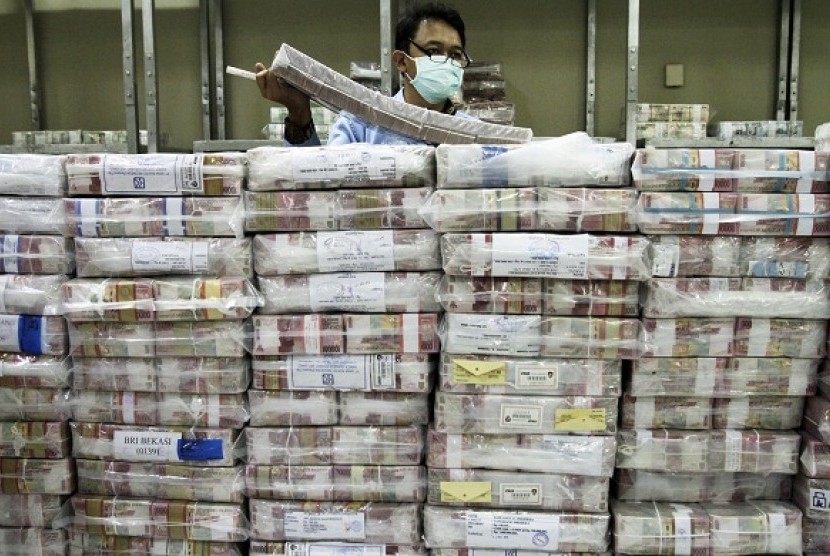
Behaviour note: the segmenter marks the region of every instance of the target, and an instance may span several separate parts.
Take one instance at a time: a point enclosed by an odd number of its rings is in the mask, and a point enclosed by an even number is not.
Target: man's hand
[[[296,126],[306,126],[311,120],[310,100],[308,95],[297,89],[278,77],[258,61],[255,66],[256,81],[262,96],[267,99],[285,106],[288,110],[288,119]]]

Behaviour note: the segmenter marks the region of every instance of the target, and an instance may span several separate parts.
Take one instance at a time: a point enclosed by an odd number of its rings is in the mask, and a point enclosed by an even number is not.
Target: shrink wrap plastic
[[[69,196],[89,195],[106,196],[144,195],[165,196],[239,196],[244,183],[246,158],[243,153],[228,152],[205,154],[175,154],[165,153],[143,154],[70,154],[65,161]]]
[[[648,241],[645,237],[629,236],[614,236],[535,234],[510,234],[506,233],[474,234],[444,234],[440,240],[444,271],[449,275],[510,277],[533,277],[559,279],[630,280],[645,280],[651,276],[651,264],[648,254]]]
[[[616,467],[623,469],[635,469],[655,471],[692,472],[737,472],[794,474],[798,471],[799,435],[792,431],[736,430],[714,431],[691,431],[660,429],[651,430],[623,430],[618,433],[618,442]]]
[[[248,167],[248,189],[252,191],[272,191],[314,189],[417,187],[433,186],[435,182],[435,148],[427,145],[353,143],[339,146],[314,146],[302,149],[291,147],[259,147],[247,151]]]
[[[430,227],[441,232],[490,231],[609,232],[636,232],[636,191],[632,189],[599,189],[577,188],[570,189],[536,188],[506,189],[487,189],[439,190],[431,194],[419,212]]]
[[[710,534],[709,514],[698,504],[674,504],[659,502],[614,502],[611,507],[614,520],[615,553],[625,555],[659,555],[663,556],[698,555],[709,555]]]
[[[780,120],[768,120],[748,121],[742,120],[740,121],[720,121],[713,124],[714,130],[714,135],[720,139],[768,137],[803,137],[803,121],[797,120],[792,121]]]
[[[554,397],[491,395],[471,395],[437,392],[435,396],[434,425],[436,431],[454,434],[472,433],[489,434],[564,434],[574,432],[590,433],[599,435],[616,433],[617,427],[617,398],[607,397]]]
[[[690,122],[705,123],[709,121],[710,117],[710,106],[706,104],[656,103],[640,103],[636,105],[636,121],[644,123],[649,122]]]
[[[446,353],[530,357],[617,359],[635,359],[638,354],[638,336],[641,322],[637,319],[564,317],[529,315],[499,315],[446,313],[440,328],[443,349]]]
[[[804,412],[803,427],[805,431],[826,444],[830,444],[830,400],[821,396],[816,396],[807,399],[806,406]]]
[[[625,501],[660,501],[677,503],[708,502],[723,504],[748,500],[789,500],[792,492],[792,476],[777,474],[730,473],[721,472],[709,473],[662,472],[624,469],[617,469],[614,479],[617,487],[617,499]]]
[[[530,141],[533,132],[528,128],[519,128],[486,123],[480,121],[456,117],[407,104],[365,87],[345,76],[336,72],[287,44],[283,43],[277,52],[270,69],[276,75],[324,105],[349,112],[367,122],[386,128],[404,136],[399,142],[412,143],[412,139],[419,139],[431,143],[524,143]]]
[[[250,465],[245,468],[245,495],[251,498],[275,499],[297,501],[338,501],[355,502],[359,501],[401,503],[423,502],[426,497],[426,469],[422,466],[402,466],[380,465],[364,466],[322,465],[258,466]]]
[[[59,235],[63,233],[65,225],[65,215],[62,198],[32,197],[0,197],[0,231],[9,234],[36,234]]]
[[[62,286],[69,278],[64,275],[8,274],[0,274],[0,313],[14,313],[32,315],[63,315],[62,298]]]
[[[435,296],[446,311],[457,313],[530,314],[595,316],[620,316],[635,317],[639,315],[639,283],[634,281],[608,280],[570,280],[558,279],[443,276]]]
[[[184,320],[185,321],[246,319],[263,300],[251,282],[244,278],[221,277],[217,278],[185,277],[164,277],[166,278],[74,279],[63,284],[63,312],[69,321],[112,321],[123,322]]]
[[[125,277],[179,274],[221,276],[252,276],[251,239],[209,238],[204,239],[184,238],[75,238],[77,277]]]
[[[0,314],[0,351],[5,352],[58,356],[66,354],[68,349],[67,338],[67,327],[63,318],[59,316],[46,316],[19,314]]]
[[[34,389],[23,387],[19,388],[7,387],[0,387],[0,421],[54,421],[59,422],[69,420],[71,416],[71,407],[69,401],[69,391],[61,389]]]
[[[608,511],[609,478],[604,478],[575,475],[545,474],[475,469],[433,469],[428,470],[427,503],[437,505],[496,508],[508,508],[600,513]]]
[[[66,388],[70,386],[70,374],[71,370],[69,359],[61,356],[40,356],[11,353],[0,353],[0,387],[25,388],[36,388],[55,389]]]
[[[250,379],[250,362],[240,358],[199,358],[177,357],[152,358],[86,357],[75,357],[72,361],[73,388],[77,391],[122,391],[145,392],[185,392],[197,394],[232,394],[246,392]]]
[[[438,233],[430,230],[379,230],[373,231],[300,232],[289,234],[260,234],[253,237],[253,254],[256,273],[261,276],[271,276],[287,274],[308,274],[334,272],[420,271],[441,269]]]
[[[70,434],[68,424],[64,422],[31,421],[21,422],[4,421],[0,423],[0,458],[58,459],[70,457]]]
[[[21,235],[8,234],[0,236],[0,272],[11,274],[72,274],[75,270],[74,245],[70,239],[56,236],[40,235]]]
[[[217,236],[242,237],[245,214],[242,200],[238,197],[190,198],[137,197],[133,198],[85,198],[63,199],[66,223],[65,234],[71,237],[117,237],[180,236]]]
[[[506,548],[535,551],[540,549],[555,552],[603,552],[608,548],[610,519],[609,514],[480,510],[461,509],[428,505],[424,509],[424,535],[426,543],[430,548],[496,548],[502,550]]]
[[[358,272],[354,273],[344,273],[259,277],[258,284],[265,302],[259,314],[301,313],[341,311],[394,313],[399,312],[436,312],[442,310],[435,298],[442,272]]]
[[[604,477],[610,477],[613,472],[617,442],[615,436],[583,436],[528,434],[449,434],[430,429],[428,436],[426,465],[431,468],[482,468]]]
[[[224,429],[212,428],[125,425],[98,423],[83,423],[71,422],[70,426],[72,433],[73,456],[80,459],[116,460],[121,461],[174,463],[178,465],[192,465],[198,467],[230,467],[242,454],[242,450],[236,447],[237,431],[228,428]],[[209,453],[210,459],[205,459],[199,453],[192,454],[193,449],[199,447],[216,449],[216,453]],[[159,450],[140,450],[135,446],[156,446]]]
[[[0,529],[0,544],[3,548],[3,553],[8,556],[28,556],[34,554],[41,556],[65,556],[67,548],[66,531],[40,528],[15,528],[13,529]]]
[[[305,541],[314,540],[336,540],[356,542],[402,544],[412,545],[421,542],[421,505],[412,503],[402,503],[398,504],[367,502],[337,503],[331,502],[297,502],[250,499],[251,536],[256,539],[276,541],[293,540]]]
[[[181,499],[198,501],[239,503],[243,502],[244,470],[243,466],[229,467],[201,467],[156,463],[86,460],[76,460],[78,484],[78,492],[82,494],[169,499]]]
[[[425,204],[433,188],[373,189],[326,191],[245,192],[245,229],[249,232],[284,232],[395,229],[413,229],[428,228],[427,224],[419,213],[419,209]]]
[[[155,538],[102,535],[69,531],[70,540],[69,556],[139,556],[143,555],[162,556],[244,556],[239,545],[232,543],[163,539]]]
[[[532,359],[476,355],[455,355],[443,352],[439,368],[440,389],[444,392],[464,394],[513,394],[547,396],[619,396],[621,392],[621,361],[586,359]]]
[[[757,501],[745,503],[724,505],[705,504],[704,509],[710,514],[710,554],[717,556],[732,556],[756,554],[782,554],[798,556],[802,553],[802,514],[797,507],[787,502],[769,501]]]
[[[0,195],[42,196],[59,197],[63,195],[66,190],[65,156],[60,156],[33,154],[0,154]]]
[[[255,556],[285,556],[287,551],[289,556],[309,556],[320,554],[331,556],[344,556],[357,553],[366,556],[427,556],[428,552],[422,544],[414,545],[344,543],[334,542],[292,542],[288,543],[251,540],[250,545],[250,555]]]
[[[432,373],[435,366],[432,354],[398,354],[359,355],[266,356],[256,357],[252,362],[253,377],[252,388],[266,390],[345,390],[431,393],[433,382]]]
[[[685,121],[673,122],[651,122],[637,122],[636,127],[636,135],[638,139],[650,140],[651,139],[675,139],[698,140],[706,138],[707,128],[706,123],[700,122],[689,122]]]
[[[346,465],[412,466],[420,464],[424,452],[425,430],[419,425],[404,427],[351,426],[268,428],[247,427],[244,432],[247,447],[246,462],[255,465],[298,465],[302,466],[331,464]]]
[[[627,185],[629,181],[629,160],[634,152],[632,145],[625,143],[596,144],[585,132],[576,132],[551,139],[518,146],[507,146],[480,144],[472,145],[439,145],[436,151],[437,187],[468,189],[483,187],[571,187],[592,186],[615,187]]]
[[[830,552],[830,529],[825,519],[817,520],[805,518],[802,523],[803,532],[802,535],[802,548],[808,556],[822,556]]]
[[[800,467],[801,473],[809,477],[825,479],[830,479],[830,445],[826,444],[810,434],[802,431],[801,436],[802,441],[801,446]]]
[[[75,515],[61,520],[56,524],[64,528],[70,528],[75,532],[103,535],[149,537],[161,539],[228,542],[240,542],[248,539],[250,530],[242,505],[232,504],[104,497],[88,495],[74,495],[70,502]]]
[[[43,494],[62,495],[73,494],[76,485],[74,458],[50,459],[0,458],[0,491],[4,494]]]
[[[815,150],[818,151],[826,152],[830,151],[830,122],[826,123],[823,123],[817,126],[814,133],[815,145]]]
[[[53,521],[57,518],[65,514],[65,496],[57,495],[25,494],[6,494],[0,493],[0,526],[7,527],[24,527],[51,528]]]
[[[795,479],[793,486],[793,501],[802,511],[806,519],[823,520],[830,527],[830,494],[830,479],[816,478],[810,478],[802,474],[798,474]]]
[[[815,394],[816,374],[820,360],[814,359],[770,358],[641,358],[634,361],[628,392],[635,396],[698,396],[712,398],[722,398],[756,396],[809,396]]]

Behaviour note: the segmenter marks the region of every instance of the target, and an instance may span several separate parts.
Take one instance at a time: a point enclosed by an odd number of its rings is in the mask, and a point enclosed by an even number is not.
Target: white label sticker
[[[558,388],[558,372],[554,369],[550,369],[521,365],[516,364],[517,386],[520,388],[550,388],[554,389]]]
[[[367,362],[370,367],[371,381],[372,390],[394,389],[396,384],[396,370],[395,354],[377,354],[367,356]]]
[[[540,316],[486,315],[453,313],[448,315],[447,339],[446,344],[450,353],[481,353],[485,354],[534,356],[539,354],[542,341]]]
[[[491,512],[485,513],[467,511],[466,519],[466,545],[470,547],[517,549],[526,549],[552,552],[557,550],[559,541],[559,516],[550,514],[530,515]]]
[[[164,242],[136,241],[133,245],[131,255],[133,270],[143,272],[200,274],[208,271],[208,242],[204,241],[185,242],[177,241]]]
[[[285,556],[384,556],[386,551],[385,545],[371,544],[333,543],[324,542],[310,543],[304,543],[290,542],[285,544]]]
[[[302,183],[323,181],[354,182],[365,182],[381,180],[391,181],[396,178],[396,163],[394,151],[390,147],[374,146],[372,148],[349,146],[349,148],[325,149],[298,149],[292,153],[292,173],[293,181]]]
[[[678,243],[672,243],[666,240],[653,246],[653,252],[652,275],[655,277],[675,277],[678,271],[680,256],[680,247]]]
[[[134,156],[109,154],[102,157],[99,173],[104,193],[112,195],[147,195],[155,193],[203,193],[202,168],[202,155],[196,154],[170,155],[171,154]]]
[[[4,274],[0,274],[0,313],[6,313],[5,292],[8,283],[14,278],[12,276]],[[0,269],[2,266],[0,264]]]
[[[588,234],[568,236],[548,234],[494,234],[492,241],[492,275],[497,276],[517,276],[571,279],[587,279],[587,262],[590,243]]]
[[[691,556],[692,552],[692,529],[691,518],[687,513],[673,512],[674,522],[674,552],[675,556]]]
[[[507,483],[500,484],[500,503],[514,505],[541,505],[543,496],[542,484],[538,483],[519,483],[515,484]]]
[[[0,315],[0,351],[20,352],[19,333],[20,315]]]
[[[74,202],[79,221],[77,226],[76,233],[82,237],[98,237],[100,234],[98,227],[99,222],[102,218],[98,212],[101,201],[98,199],[76,199]]]
[[[385,274],[378,272],[363,272],[361,273],[313,274],[309,278],[310,305],[313,312],[328,312],[332,311],[355,312],[374,312],[381,313],[386,311],[385,296]]]
[[[395,270],[394,247],[394,235],[392,230],[380,231],[317,232],[317,253],[319,272],[353,272],[362,271],[367,272],[388,271]]]
[[[768,552],[774,554],[784,554],[791,551],[791,544],[790,540],[794,531],[787,526],[786,516],[781,513],[768,513],[769,531],[769,535]]]
[[[18,264],[19,250],[18,244],[19,236],[14,234],[3,235],[2,249],[3,259],[3,271],[7,273],[15,274],[19,272]]]
[[[809,510],[830,513],[830,490],[824,489],[810,488],[809,495]]]
[[[365,517],[363,513],[347,512],[332,514],[319,514],[303,512],[286,512],[284,519],[284,531],[286,539],[306,539],[317,540],[338,539],[354,541],[361,541],[365,539]]]
[[[328,355],[323,357],[307,356],[290,356],[287,360],[289,390],[309,390],[329,389],[346,390],[368,390],[367,362],[365,356],[337,355]]]
[[[166,235],[171,236],[185,236],[186,232],[184,214],[185,199],[181,198],[168,198],[164,200],[165,209],[165,223]]]
[[[741,471],[742,464],[743,442],[743,436],[740,430],[725,430],[725,466],[724,470],[730,472],[736,472]]]
[[[517,428],[533,430],[542,430],[543,406],[502,404],[500,414],[500,427],[505,428]]]
[[[113,434],[113,452],[115,459],[131,461],[168,462],[180,461],[177,454],[177,442],[182,436],[180,432],[135,431],[124,430],[115,430]]]

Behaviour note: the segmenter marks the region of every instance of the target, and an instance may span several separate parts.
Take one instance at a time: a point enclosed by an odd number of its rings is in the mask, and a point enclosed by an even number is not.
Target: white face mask
[[[413,58],[405,54],[409,58],[415,61],[417,72],[414,79],[405,74],[422,98],[431,104],[437,104],[445,101],[449,98],[461,87],[464,70],[449,61],[441,62],[434,61],[428,56]]]

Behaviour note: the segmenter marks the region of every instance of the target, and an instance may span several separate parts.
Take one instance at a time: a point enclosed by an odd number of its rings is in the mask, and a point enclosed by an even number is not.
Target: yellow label
[[[555,419],[554,430],[560,432],[593,432],[606,430],[606,412],[605,408],[599,408],[595,409],[557,409],[555,415]]]
[[[455,360],[453,370],[453,381],[459,384],[474,384],[491,385],[504,384],[506,381],[506,372],[507,364],[504,362],[499,362],[468,360]]]
[[[492,503],[492,498],[491,493],[492,489],[490,481],[472,481],[462,482],[440,481],[441,502],[448,503]]]
[[[221,303],[221,280],[215,279],[208,279],[203,282],[203,298],[206,300],[217,300],[217,303]],[[224,315],[221,309],[213,308],[208,308],[205,312],[205,317],[210,320],[220,320],[224,318]]]

